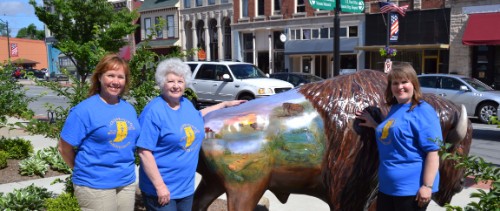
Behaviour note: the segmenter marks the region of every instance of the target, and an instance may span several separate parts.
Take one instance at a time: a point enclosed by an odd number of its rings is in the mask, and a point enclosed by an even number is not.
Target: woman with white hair
[[[183,96],[186,86],[191,81],[191,71],[189,66],[176,57],[161,62],[156,69],[155,79],[161,90],[160,96],[152,99],[144,109],[139,118],[142,129],[137,143],[138,153],[141,159],[141,165],[139,171],[139,184],[147,210],[191,210],[194,194],[195,176],[201,144],[204,137],[204,123],[203,116],[212,111],[223,108],[242,104],[244,100],[227,101],[203,109],[198,111],[188,99]]]

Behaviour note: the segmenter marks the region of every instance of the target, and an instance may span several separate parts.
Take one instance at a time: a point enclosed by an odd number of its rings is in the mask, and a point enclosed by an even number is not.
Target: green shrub
[[[42,150],[37,151],[36,156],[43,160],[50,165],[51,169],[52,169],[59,172],[66,173],[71,173],[71,170],[64,161],[62,157],[58,151],[56,147],[50,146],[52,147],[45,148]]]
[[[36,156],[34,156],[27,159],[20,161],[19,166],[19,171],[21,175],[30,176],[38,175],[42,177],[44,177],[45,173],[48,171],[49,165],[43,160]]]
[[[22,159],[27,158],[34,152],[33,147],[30,141],[20,138],[9,138],[1,137],[0,140],[0,150],[8,153],[10,159]]]
[[[474,156],[462,156],[445,152],[450,146],[450,144],[446,144],[441,151],[441,158],[453,160],[457,162],[456,168],[461,168],[465,170],[464,177],[473,176],[476,183],[483,182],[485,183],[491,180],[492,184],[488,191],[478,189],[477,192],[471,193],[470,198],[478,198],[479,202],[470,202],[464,209],[458,206],[453,206],[449,204],[445,205],[446,210],[453,211],[471,210],[484,211],[488,211],[493,210],[498,211],[500,206],[500,168],[493,165],[491,163],[485,162],[483,158]]]
[[[44,204],[46,199],[53,197],[53,193],[49,191],[45,188],[35,186],[33,184],[27,187],[19,189],[14,189],[14,191],[10,193],[4,194],[0,194],[0,210],[43,210],[45,205]]]
[[[6,168],[8,166],[7,163],[8,156],[9,156],[7,152],[3,151],[0,151],[0,169]]]
[[[64,184],[64,188],[63,191],[72,194],[74,194],[74,187],[72,181],[72,174],[71,174],[63,180],[59,178],[57,178],[50,184],[53,185],[57,183],[62,183]]]
[[[59,211],[63,210],[68,211],[78,211],[80,210],[76,197],[75,197],[69,193],[63,193],[56,198],[50,198],[46,200],[45,205],[47,211]]]

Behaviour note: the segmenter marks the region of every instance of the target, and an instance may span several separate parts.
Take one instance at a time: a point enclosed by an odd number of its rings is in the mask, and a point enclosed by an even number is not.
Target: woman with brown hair
[[[134,107],[120,97],[127,91],[130,79],[130,74],[127,62],[115,54],[108,54],[101,59],[96,68],[91,79],[91,85],[88,98],[84,100],[71,109],[62,130],[58,148],[64,160],[73,170],[72,180],[74,185],[75,195],[82,210],[134,210],[136,179],[134,157],[136,142],[140,132],[140,127]]]
[[[439,118],[433,107],[422,99],[422,94],[416,73],[412,66],[406,63],[402,63],[393,66],[392,70],[388,73],[388,82],[385,94],[386,103],[391,107],[387,116],[381,123],[377,123],[368,112],[357,112],[357,118],[365,121],[359,125],[374,128],[380,158],[378,174],[379,186],[379,191],[377,199],[377,210],[383,211],[400,210],[426,210],[433,193],[438,192],[439,176],[439,158],[438,153],[440,143],[443,139]]]

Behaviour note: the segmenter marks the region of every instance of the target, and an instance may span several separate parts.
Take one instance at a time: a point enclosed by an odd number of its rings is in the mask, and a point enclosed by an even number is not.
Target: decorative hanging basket
[[[397,50],[393,48],[387,47],[383,47],[385,48],[381,48],[380,47],[379,52],[382,57],[388,58],[395,57],[397,53]]]

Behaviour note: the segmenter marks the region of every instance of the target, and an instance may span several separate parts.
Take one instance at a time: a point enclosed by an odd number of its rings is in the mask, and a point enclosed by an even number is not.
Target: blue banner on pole
[[[391,21],[390,36],[390,41],[393,42],[397,42],[398,40],[399,30],[399,26],[398,15],[395,13],[390,13],[391,17]]]

